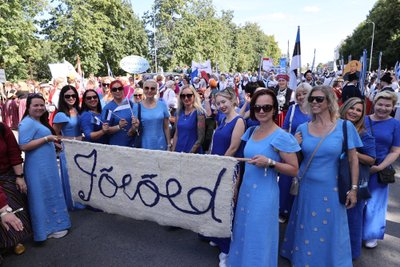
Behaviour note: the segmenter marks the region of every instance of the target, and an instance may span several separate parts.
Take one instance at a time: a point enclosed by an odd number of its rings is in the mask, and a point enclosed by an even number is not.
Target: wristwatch
[[[7,214],[14,212],[13,211],[11,207],[8,207],[4,210],[6,211],[3,211],[0,215],[0,217],[2,217]]]
[[[269,166],[271,168],[275,168],[276,162],[277,161],[272,160],[272,161]]]

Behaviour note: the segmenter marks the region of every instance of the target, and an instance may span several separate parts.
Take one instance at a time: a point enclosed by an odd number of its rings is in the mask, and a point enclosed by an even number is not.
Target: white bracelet
[[[46,137],[45,135],[44,139],[46,142],[47,144],[49,142],[48,139],[47,135]]]

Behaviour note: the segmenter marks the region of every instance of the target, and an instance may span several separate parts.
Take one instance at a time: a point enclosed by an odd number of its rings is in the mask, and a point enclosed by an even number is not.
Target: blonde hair
[[[237,98],[236,94],[231,87],[229,87],[225,89],[225,90],[217,92],[215,95],[215,98],[219,96],[221,96],[227,99],[232,102],[234,106],[236,106],[238,105]]]
[[[340,107],[339,111],[341,119],[346,120],[346,115],[349,109],[357,104],[362,104],[363,108],[363,111],[361,116],[359,120],[355,122],[354,123],[355,128],[357,129],[358,133],[362,132],[365,128],[365,111],[366,109],[365,102],[361,99],[357,97],[353,97],[351,98],[350,98]]]
[[[143,84],[143,90],[146,86],[150,85],[154,85],[154,86],[156,89],[156,93],[155,98],[158,98],[159,96],[159,86],[157,82],[155,82],[157,81],[153,79],[150,79],[146,80]]]
[[[199,95],[192,85],[186,85],[184,86],[183,86],[179,94],[178,99],[178,103],[177,114],[181,114],[179,113],[184,110],[184,105],[182,100],[180,97],[180,96],[183,92],[186,89],[190,89],[194,96],[194,101],[193,106],[197,112],[201,114],[205,114],[206,112],[201,103],[201,99]]]
[[[307,95],[307,98],[312,95],[312,93],[316,91],[320,91],[325,95],[327,102],[330,115],[332,121],[336,120],[339,116],[338,111],[339,107],[337,102],[337,98],[333,90],[330,86],[323,85],[319,85],[312,88]],[[305,107],[307,114],[311,114],[313,122],[316,118],[316,117],[311,111],[311,106],[310,104],[307,100],[304,105],[304,109]]]
[[[398,100],[397,94],[393,92],[389,91],[386,90],[386,91],[379,92],[374,98],[373,102],[374,106],[378,100],[382,98],[382,99],[391,100],[393,104],[393,106],[395,106]]]

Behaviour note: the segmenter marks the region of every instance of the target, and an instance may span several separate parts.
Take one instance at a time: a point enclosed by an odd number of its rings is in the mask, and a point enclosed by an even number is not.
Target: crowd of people
[[[400,108],[396,112],[398,84],[395,75],[389,72],[383,74],[378,84],[373,72],[360,91],[359,74],[351,73],[344,78],[336,73],[319,76],[307,70],[296,88],[289,88],[289,75],[266,72],[260,75],[247,73],[212,75],[202,72],[198,76],[180,75],[88,78],[85,82],[71,77],[54,79],[51,84],[34,82],[6,83],[0,89],[2,97],[0,132],[0,207],[2,226],[0,230],[0,246],[20,254],[26,251],[22,243],[32,237],[35,242],[42,242],[49,238],[61,238],[68,234],[71,223],[68,211],[91,208],[72,200],[67,166],[62,140],[68,139],[105,144],[184,153],[196,153],[235,157],[241,161],[235,197],[235,212],[232,238],[201,237],[220,249],[219,266],[278,266],[278,254],[287,259],[295,266],[352,266],[352,262],[361,256],[361,246],[373,248],[384,238],[388,200],[388,184],[380,182],[379,173],[390,166],[400,156],[400,121]],[[351,186],[343,204],[339,200],[338,187],[339,161],[343,154],[343,140],[347,140],[347,152],[351,173]],[[284,241],[279,245],[279,223],[287,223]],[[12,130],[18,131],[19,141],[15,139]],[[366,167],[368,178],[361,177]],[[368,194],[360,194],[361,186]],[[21,150],[26,154],[23,161]],[[297,185],[299,191],[292,190]]]

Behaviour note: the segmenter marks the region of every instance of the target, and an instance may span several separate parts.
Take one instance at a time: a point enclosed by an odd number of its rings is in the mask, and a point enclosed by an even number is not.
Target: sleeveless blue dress
[[[175,149],[176,152],[182,152],[189,153],[196,142],[198,138],[197,129],[197,113],[196,109],[188,115],[185,115],[184,110],[180,112],[176,126],[178,131],[177,143]],[[202,153],[202,149],[200,146],[197,153]]]

